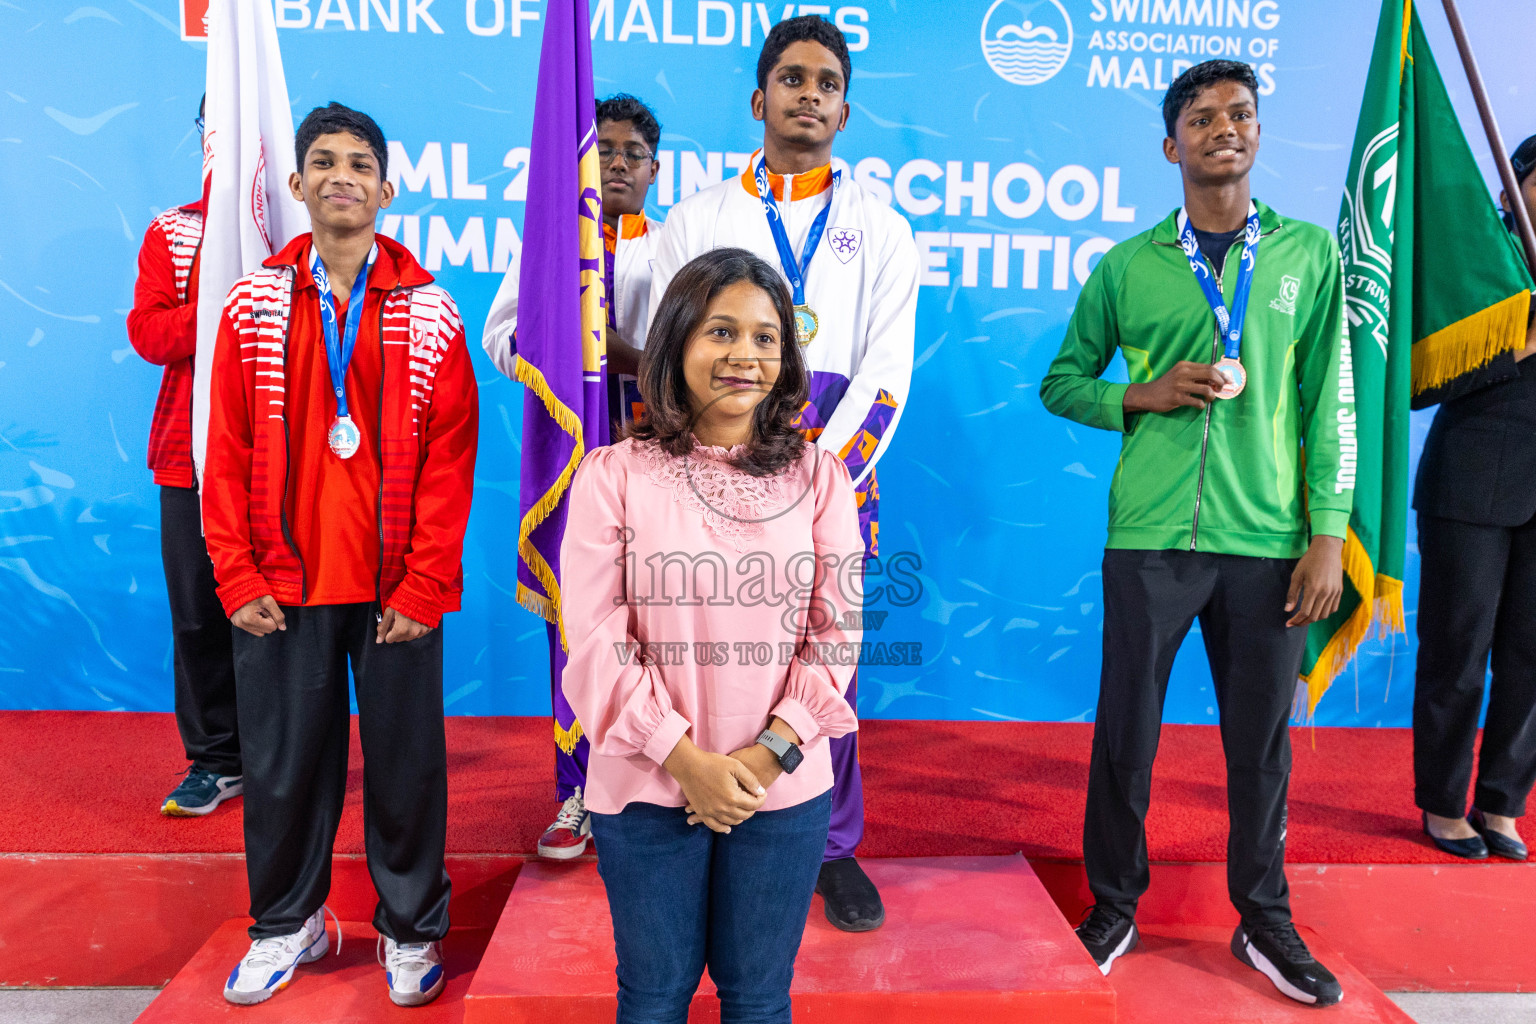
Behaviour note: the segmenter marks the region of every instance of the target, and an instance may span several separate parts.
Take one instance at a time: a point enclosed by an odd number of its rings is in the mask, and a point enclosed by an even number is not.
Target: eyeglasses
[[[194,124],[201,135],[204,131],[205,121],[204,117],[200,115],[195,119]]]
[[[621,155],[628,166],[632,168],[638,167],[654,158],[652,153],[639,147],[629,147],[622,150],[616,150],[610,147],[600,146],[597,151],[600,163],[604,165],[610,164],[615,155]]]

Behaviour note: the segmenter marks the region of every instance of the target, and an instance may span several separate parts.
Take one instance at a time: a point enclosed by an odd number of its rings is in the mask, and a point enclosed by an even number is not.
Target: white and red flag
[[[289,175],[295,170],[294,131],[271,0],[212,0],[207,6],[207,66],[203,145],[205,220],[199,263],[197,333],[193,401],[193,454],[201,478],[207,443],[209,394],[214,347],[225,298],[235,282],[309,226],[307,209],[288,192]]]

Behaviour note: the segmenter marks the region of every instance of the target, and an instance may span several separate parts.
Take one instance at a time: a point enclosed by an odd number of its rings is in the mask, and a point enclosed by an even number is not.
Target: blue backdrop
[[[922,666],[869,669],[862,680],[860,713],[875,717],[1091,720],[1102,635],[1098,570],[1117,438],[1048,416],[1035,393],[1089,267],[1105,247],[1152,225],[1179,201],[1177,171],[1161,158],[1160,95],[1181,68],[1213,55],[1246,58],[1259,69],[1263,134],[1254,192],[1287,214],[1334,225],[1378,7],[1367,0],[864,0],[865,6],[674,0],[593,0],[598,95],[629,90],[651,103],[663,124],[662,171],[648,209],[659,220],[681,196],[736,172],[761,138],[747,108],[765,26],[791,13],[821,12],[846,29],[853,51],[852,116],[836,154],[912,220],[925,263],[910,406],[882,468],[882,554],[920,560],[921,589],[899,594],[875,639],[921,643]],[[169,710],[171,645],[159,551],[157,495],[144,459],[159,371],[136,356],[125,336],[138,248],[151,217],[198,194],[200,157],[193,121],[203,84],[205,44],[181,40],[178,0],[101,0],[98,7],[43,0],[0,1],[0,599],[0,707]],[[392,142],[391,169],[401,193],[382,228],[411,246],[460,302],[481,383],[482,438],[465,560],[465,610],[447,620],[447,701],[452,714],[548,712],[544,626],[514,602],[520,387],[498,377],[478,347],[479,329],[518,235],[543,5],[537,0],[277,0],[281,44],[295,118],[332,98],[374,113]],[[1527,0],[1479,0],[1464,11],[1508,142],[1536,131],[1529,60],[1536,37]],[[1409,636],[1368,646],[1317,711],[1320,724],[1406,725],[1410,709],[1418,559],[1409,552]],[[1177,664],[1167,706],[1170,721],[1214,721],[1214,702],[1198,638],[1192,635]],[[1492,166],[1438,3],[1421,14],[1488,181]],[[1415,419],[1415,453],[1429,420]]]

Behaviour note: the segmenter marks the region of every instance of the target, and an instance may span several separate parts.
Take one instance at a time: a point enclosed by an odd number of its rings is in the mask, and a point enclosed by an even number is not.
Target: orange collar
[[[616,251],[618,239],[629,240],[645,236],[648,232],[648,223],[643,212],[633,215],[621,215],[619,219],[618,231],[604,220],[603,229],[605,248],[610,252]]]
[[[829,164],[792,177],[791,202],[816,196],[832,186],[832,170]],[[761,151],[753,153],[740,179],[742,186],[750,195],[757,196],[757,189],[753,172]],[[785,176],[769,172],[768,177],[771,189],[776,199],[783,201]]]

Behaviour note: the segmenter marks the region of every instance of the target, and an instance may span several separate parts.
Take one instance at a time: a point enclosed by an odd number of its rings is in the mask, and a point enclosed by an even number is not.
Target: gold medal
[[[802,304],[794,307],[794,316],[796,332],[799,344],[803,347],[808,345],[815,339],[819,326],[819,319],[814,311],[808,305]]]

